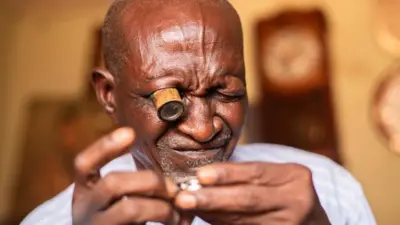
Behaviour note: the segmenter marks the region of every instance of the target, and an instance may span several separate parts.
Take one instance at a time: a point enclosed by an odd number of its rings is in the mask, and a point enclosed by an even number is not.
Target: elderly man
[[[99,102],[121,128],[101,139],[83,151],[75,160],[76,177],[74,185],[30,214],[22,224],[30,225],[137,224],[287,224],[322,225],[326,224],[371,225],[375,222],[361,187],[348,172],[326,158],[287,147],[262,144],[236,146],[246,116],[247,104],[241,23],[237,13],[226,0],[115,0],[106,17],[103,30],[103,47],[107,71],[95,71],[93,79]],[[177,88],[186,112],[178,121],[168,122],[160,119],[151,94],[164,88]],[[196,177],[202,187],[194,190],[180,190],[176,184]]]

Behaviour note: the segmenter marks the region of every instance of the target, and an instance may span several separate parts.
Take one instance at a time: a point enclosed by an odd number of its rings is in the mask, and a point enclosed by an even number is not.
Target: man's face
[[[241,31],[237,24],[231,25],[228,18],[224,18],[217,12],[202,12],[197,8],[189,6],[166,10],[152,16],[144,17],[140,24],[133,22],[133,16],[139,15],[126,15],[123,20],[124,30],[131,52],[124,73],[115,84],[113,93],[116,106],[114,116],[120,125],[133,127],[136,133],[135,147],[132,153],[138,168],[153,169],[173,178],[177,181],[182,181],[193,174],[194,168],[214,162],[224,161],[228,159],[238,141],[243,124],[247,108],[247,99],[245,85],[245,70],[243,56]],[[183,118],[174,123],[166,123],[159,119],[150,95],[157,90],[171,87],[177,88],[181,94],[186,110]]]

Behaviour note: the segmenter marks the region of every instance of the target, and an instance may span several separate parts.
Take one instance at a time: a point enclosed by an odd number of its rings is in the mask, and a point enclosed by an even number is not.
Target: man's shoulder
[[[255,160],[260,161],[266,161],[274,163],[298,163],[302,164],[307,163],[313,163],[322,165],[327,166],[334,166],[338,165],[328,158],[324,156],[292,147],[282,145],[261,143],[253,143],[255,144],[239,145],[237,146],[232,156],[232,161],[251,161]]]
[[[233,155],[232,156],[231,161],[237,162],[256,161],[261,161],[275,163],[294,163],[302,165],[308,168],[312,171],[313,175],[317,182],[321,180],[326,183],[332,183],[332,185],[342,185],[342,183],[350,183],[355,186],[359,186],[358,182],[354,178],[346,169],[332,160],[324,156],[292,147],[272,144],[251,144],[247,145],[243,145],[237,146]]]
[[[262,161],[274,163],[294,163],[303,165],[316,172],[319,172],[333,170],[341,171],[345,172],[346,170],[341,166],[332,160],[324,156],[292,147],[274,144],[270,144],[256,143],[257,144],[239,145],[237,146],[230,160],[235,162],[258,161]]]
[[[363,193],[360,183],[354,178],[352,174],[343,167],[327,157],[295,148],[286,146],[270,144],[252,144],[248,145],[242,145],[237,147],[230,161],[238,162],[255,161],[259,161],[275,163],[294,163],[302,165],[310,169],[312,173],[314,184],[319,194],[324,195],[331,196],[336,193]]]
[[[354,219],[350,217],[346,218],[347,212],[351,212],[355,210],[360,212],[353,215],[358,214],[369,217],[368,219],[373,223],[373,219],[361,185],[346,169],[332,160],[324,156],[291,147],[271,144],[252,144],[237,146],[231,160],[235,162],[258,161],[277,163],[293,163],[300,164],[310,169],[313,179],[314,186],[322,205],[327,212],[330,219],[338,224],[343,224],[342,221],[336,221],[335,218],[341,218],[350,221]]]

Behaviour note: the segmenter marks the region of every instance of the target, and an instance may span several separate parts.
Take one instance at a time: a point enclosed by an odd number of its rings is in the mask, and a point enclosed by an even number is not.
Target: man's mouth
[[[169,176],[182,177],[187,176],[187,174],[193,174],[193,169],[205,166],[212,163],[225,161],[229,153],[227,149],[232,138],[231,132],[227,128],[226,131],[222,132],[212,140],[206,143],[200,143],[186,136],[172,133],[165,134],[158,140],[156,145],[160,159],[160,164],[164,172]],[[177,173],[182,173],[185,175],[177,175]]]
[[[218,158],[223,154],[225,147],[225,146],[221,147],[204,149],[198,149],[180,150],[173,149],[172,151],[175,153],[191,160],[214,160]]]

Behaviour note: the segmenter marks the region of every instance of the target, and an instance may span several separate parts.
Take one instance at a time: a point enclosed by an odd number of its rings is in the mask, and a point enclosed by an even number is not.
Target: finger
[[[117,202],[111,207],[108,210],[99,212],[93,219],[92,224],[100,225],[105,224],[138,224],[148,222],[148,221],[165,223],[170,224],[177,224],[179,220],[179,214],[176,213],[168,202],[157,199],[144,198],[138,197],[129,197],[121,200]]]
[[[260,162],[250,162],[246,163],[221,163],[208,165],[197,170],[197,175],[199,182],[203,185],[216,185],[239,184],[248,183],[246,184],[267,185],[281,185],[290,181],[293,177],[293,173],[299,174],[304,171],[307,173],[308,169],[302,166],[294,164],[280,164]]]
[[[85,184],[89,182],[95,182],[100,176],[99,169],[112,160],[126,153],[126,149],[134,140],[134,131],[130,128],[120,128],[109,134],[103,137],[90,146],[76,157],[75,161],[76,181],[79,184]]]
[[[179,208],[186,210],[219,211],[224,212],[253,213],[262,212],[282,208],[288,203],[290,196],[280,194],[283,193],[276,188],[260,186],[246,185],[235,185],[237,186],[215,187],[207,187],[194,192],[190,192],[184,191],[178,194],[175,199],[175,205]]]
[[[91,208],[95,208],[95,210],[103,209],[109,206],[113,202],[124,196],[129,196],[133,195],[137,196],[156,197],[168,200],[174,197],[179,189],[175,183],[170,179],[157,174],[152,171],[140,171],[136,172],[116,172],[110,173],[96,183],[92,190],[91,203]]]
[[[186,213],[186,215],[183,213],[181,213],[180,216],[180,220],[178,224],[179,225],[191,225],[193,223],[194,219],[195,216],[193,215],[187,215]],[[175,225],[177,224],[172,224]]]
[[[205,221],[210,224],[216,225],[237,224],[266,224],[271,225],[274,223],[271,223],[269,218],[270,216],[266,217],[262,217],[263,213],[234,213],[218,212],[214,211],[208,212],[203,212],[199,211],[198,210],[197,215]],[[281,225],[283,223],[277,223]]]

